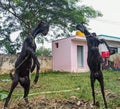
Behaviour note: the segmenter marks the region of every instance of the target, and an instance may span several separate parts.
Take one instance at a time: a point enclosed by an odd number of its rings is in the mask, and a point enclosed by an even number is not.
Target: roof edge
[[[110,38],[120,39],[120,35],[118,38],[118,36],[114,36],[101,34],[97,36],[102,36]]]

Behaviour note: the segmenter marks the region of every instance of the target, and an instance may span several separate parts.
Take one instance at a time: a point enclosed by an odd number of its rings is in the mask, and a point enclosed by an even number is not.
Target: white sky
[[[89,27],[92,29],[89,31],[94,32],[96,32],[98,34],[103,34],[116,36],[120,37],[120,0],[82,0],[83,5],[84,4],[87,4],[87,6],[91,6],[96,10],[98,10],[102,12],[103,16],[104,17],[100,17],[95,19],[90,20]]]

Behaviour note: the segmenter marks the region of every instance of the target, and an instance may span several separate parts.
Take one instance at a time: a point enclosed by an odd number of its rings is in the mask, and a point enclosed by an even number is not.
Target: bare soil
[[[88,101],[80,100],[79,100],[75,97],[73,96],[69,99],[63,99],[65,100],[61,99],[48,99],[45,97],[36,97],[29,100],[29,105],[26,104],[23,99],[14,101],[15,102],[10,102],[9,105],[10,106],[6,109],[95,109],[95,107],[93,107]],[[3,105],[3,102],[0,102],[0,109],[2,109]]]

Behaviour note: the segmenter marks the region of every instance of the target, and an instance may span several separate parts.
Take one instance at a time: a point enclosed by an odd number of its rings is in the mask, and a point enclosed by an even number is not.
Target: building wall
[[[0,54],[0,74],[7,73],[9,73],[11,69],[14,69],[14,65],[16,60],[18,56],[19,55],[4,55]],[[40,72],[48,71],[52,70],[52,57],[42,57],[38,56],[38,60],[39,60],[41,66],[40,67]]]
[[[111,36],[102,34],[100,35],[99,36],[100,40],[101,38],[105,39],[108,44],[110,47],[114,47],[118,49],[118,53],[120,53],[120,38],[116,36]],[[103,48],[101,47],[102,50],[104,50],[104,45]]]
[[[71,37],[73,36],[66,38],[65,38],[58,40],[52,42],[52,47],[53,63],[53,70],[65,71],[74,72],[84,72],[89,71],[89,69],[87,65],[87,46],[86,41],[84,36],[84,38],[76,36]],[[77,61],[77,45],[79,45],[83,46],[84,51],[83,55],[84,53],[84,67],[78,68]],[[56,45],[58,42],[59,46],[57,49]]]
[[[72,63],[71,68],[72,66],[72,71],[77,72],[84,72],[89,71],[89,69],[87,63],[87,44],[85,39],[84,41],[82,40],[83,41],[77,40],[79,41],[75,40],[77,41],[71,41],[72,48],[71,51],[72,56],[71,57]],[[77,60],[77,46],[83,46],[83,67],[79,67],[78,69],[78,67],[77,63],[78,65]]]
[[[53,70],[58,71],[56,70],[63,71],[71,71],[71,57],[70,59],[71,55],[71,44],[69,43],[71,43],[69,39],[67,38],[65,38],[60,40],[54,41],[53,40],[52,47],[53,63]],[[57,46],[58,43],[58,48]]]
[[[120,42],[110,40],[106,40],[107,44],[111,47],[119,48],[118,49],[118,53],[120,53]],[[99,46],[100,52],[103,51],[107,51],[107,49],[105,45],[106,44],[102,44]]]
[[[110,45],[108,46],[120,48],[120,42],[114,41],[105,41]]]

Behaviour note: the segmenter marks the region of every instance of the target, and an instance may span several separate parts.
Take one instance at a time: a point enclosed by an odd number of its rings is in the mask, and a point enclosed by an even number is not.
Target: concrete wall
[[[77,36],[71,40],[71,62],[72,60],[71,64],[72,62],[71,68],[72,66],[72,71],[75,72],[88,72],[89,70],[87,63],[87,53],[88,55],[87,50],[88,52],[87,43],[85,39],[84,40],[85,37],[80,36],[82,37]],[[82,46],[83,48],[83,66],[79,67],[78,64],[78,60],[79,60],[77,55],[78,49],[77,51],[77,46]]]
[[[8,72],[15,67],[14,66],[16,60],[18,56],[19,55],[10,55],[0,54],[0,74],[6,73],[10,73]],[[40,72],[48,71],[52,70],[52,57],[42,57],[38,56],[38,59],[41,65],[40,68]]]
[[[52,49],[53,61],[53,70],[56,71],[71,71],[71,43],[70,45],[71,41],[69,38],[64,38],[59,40],[53,41],[52,45]]]

